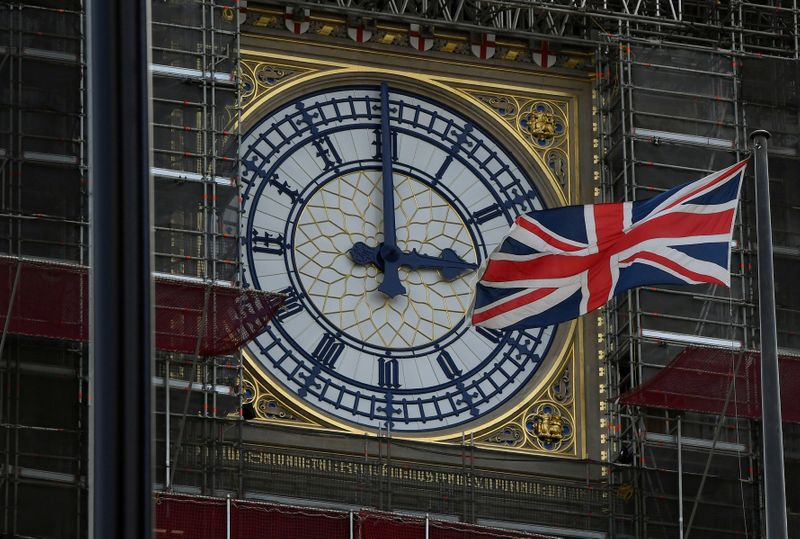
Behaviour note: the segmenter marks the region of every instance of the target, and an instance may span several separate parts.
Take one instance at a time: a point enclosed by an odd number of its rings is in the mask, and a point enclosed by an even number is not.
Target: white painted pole
[[[354,539],[354,516],[353,511],[349,511],[349,539]]]
[[[679,516],[678,520],[679,526],[679,539],[683,539],[684,535],[684,523],[683,500],[683,489],[682,466],[682,436],[681,417],[678,417],[677,422],[677,452],[678,474],[678,492]]]
[[[226,500],[226,539],[231,539],[231,496],[232,495],[228,494]]]

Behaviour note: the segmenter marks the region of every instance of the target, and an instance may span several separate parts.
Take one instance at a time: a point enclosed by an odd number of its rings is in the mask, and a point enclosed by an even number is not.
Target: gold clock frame
[[[293,55],[267,49],[270,45],[292,43],[293,38],[260,36],[257,48],[243,49],[241,67],[243,87],[240,126],[243,132],[267,112],[300,95],[355,80],[389,79],[409,88],[423,84],[444,101],[466,103],[472,107],[468,115],[487,119],[484,125],[521,159],[522,166],[547,182],[542,191],[549,205],[577,204],[581,197],[577,93],[553,88],[497,83],[453,76],[447,73],[423,72],[412,67],[382,67],[380,61],[366,64],[341,58],[348,53],[386,60],[386,53],[327,44],[323,55]],[[559,328],[561,334],[549,355],[550,364],[529,390],[505,411],[469,425],[468,429],[439,435],[405,436],[409,439],[445,444],[460,444],[466,439],[480,448],[580,459],[587,457],[587,435],[583,321],[578,319]],[[265,372],[256,359],[244,351],[245,376],[243,382],[256,411],[256,421],[316,430],[329,430],[369,436],[377,433],[324,415],[288,392]],[[564,127],[563,133],[547,137],[553,122],[547,113],[558,119]],[[538,122],[538,131],[522,128],[520,119],[523,114]],[[558,174],[549,164],[555,151],[559,153],[563,170]],[[474,68],[469,62],[438,60],[453,66],[464,64]]]

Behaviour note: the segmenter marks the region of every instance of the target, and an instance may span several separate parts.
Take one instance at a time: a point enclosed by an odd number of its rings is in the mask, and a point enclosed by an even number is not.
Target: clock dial
[[[387,427],[407,434],[452,430],[499,411],[522,395],[542,363],[555,335],[554,326],[506,333],[468,326],[466,318],[475,270],[504,235],[516,214],[543,208],[539,192],[508,151],[465,116],[429,98],[385,86],[337,87],[298,99],[266,115],[243,140],[243,285],[285,292],[285,306],[248,348],[272,379],[324,415],[363,428]]]

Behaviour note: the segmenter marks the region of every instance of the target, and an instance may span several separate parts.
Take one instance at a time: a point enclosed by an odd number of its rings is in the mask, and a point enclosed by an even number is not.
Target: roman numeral
[[[486,328],[481,326],[475,326],[476,331],[483,337],[495,344],[499,344],[503,340],[505,333],[501,331],[493,329]]]
[[[312,357],[317,360],[320,364],[329,368],[335,368],[335,365],[338,359],[344,351],[344,344],[329,333],[326,333],[317,346],[312,354]]]
[[[503,213],[502,206],[498,204],[493,204],[473,213],[473,220],[479,224],[483,224],[502,215]]]
[[[331,140],[328,136],[323,136],[313,140],[312,143],[317,151],[316,155],[322,159],[326,170],[336,167],[342,163],[342,159]]]
[[[302,311],[303,309],[296,292],[293,287],[288,287],[278,292],[287,295],[282,306],[275,315],[280,321],[284,321],[290,317]]]
[[[399,365],[397,359],[391,359],[379,358],[379,384],[381,387],[392,388],[400,388],[399,377]]]
[[[273,235],[265,231],[260,235],[256,229],[252,229],[251,236],[252,250],[255,252],[265,253],[277,255],[282,255],[285,249],[283,237],[277,233]]]
[[[456,365],[451,355],[447,351],[443,351],[437,356],[437,361],[440,367],[448,379],[453,379],[462,374],[462,372]]]
[[[454,144],[448,152],[449,154],[435,175],[436,181],[441,180],[453,160],[455,155],[461,151],[462,147],[470,147],[474,144],[467,139],[474,127],[470,124],[467,124],[457,136]],[[446,131],[445,136],[452,126],[452,122],[450,122]]]
[[[373,130],[375,137],[373,144],[375,147],[375,153],[373,157],[376,160],[382,160],[382,143],[381,130],[378,129]],[[398,137],[397,132],[391,130],[392,154],[392,161],[398,161]]]

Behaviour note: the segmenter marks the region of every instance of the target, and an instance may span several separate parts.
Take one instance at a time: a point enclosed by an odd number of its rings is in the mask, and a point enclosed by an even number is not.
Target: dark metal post
[[[751,133],[755,164],[758,254],[761,358],[762,426],[766,532],[767,539],[783,539],[787,537],[787,525],[781,404],[777,350],[777,340],[771,219],[770,208],[767,142],[770,135],[767,131],[759,130]]]
[[[129,1],[87,0],[88,92],[89,116],[89,167],[91,246],[91,366],[90,377],[92,402],[90,425],[90,537],[133,539],[152,537],[152,430],[151,426],[152,390],[152,294],[150,240],[151,235],[150,122],[149,42],[150,0]]]

